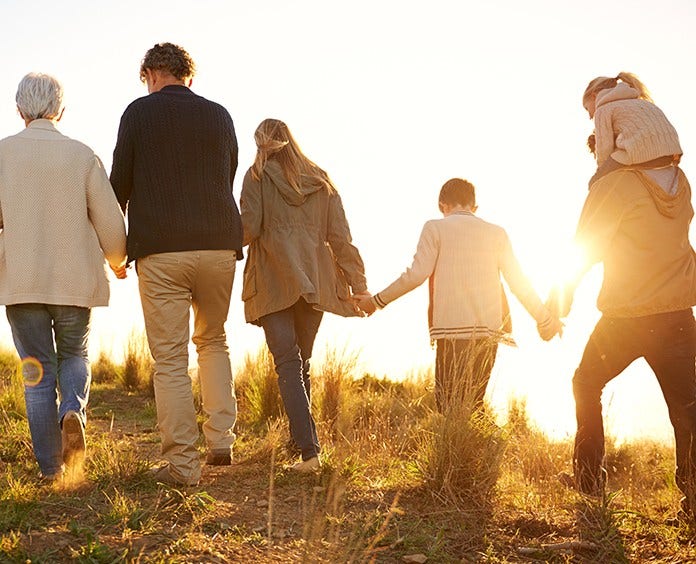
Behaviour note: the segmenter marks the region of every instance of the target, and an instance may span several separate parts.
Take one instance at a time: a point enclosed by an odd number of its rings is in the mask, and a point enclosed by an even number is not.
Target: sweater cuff
[[[380,297],[379,293],[376,294],[372,296],[372,301],[375,305],[377,308],[382,309],[388,304]]]

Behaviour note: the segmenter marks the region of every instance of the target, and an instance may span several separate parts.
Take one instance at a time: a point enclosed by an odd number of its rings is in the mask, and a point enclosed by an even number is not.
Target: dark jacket
[[[355,294],[367,290],[363,262],[357,249],[353,244],[340,197],[336,191],[330,193],[322,186],[311,181],[303,182],[299,193],[288,184],[277,162],[269,159],[260,181],[254,180],[250,171],[245,175],[241,198],[241,205],[245,237],[245,244],[249,244],[249,255],[245,267],[242,297],[245,303],[245,314],[247,322],[258,323],[259,317],[288,308],[302,297],[316,309],[344,316],[358,315],[350,297],[350,287]]]
[[[227,249],[237,251],[238,260],[242,258],[242,232],[240,215],[232,191],[238,160],[238,148],[232,119],[224,107],[195,94],[185,86],[171,85],[131,103],[122,116],[115,149],[110,179],[120,205],[128,216],[127,253],[130,261],[152,254],[177,251]]]

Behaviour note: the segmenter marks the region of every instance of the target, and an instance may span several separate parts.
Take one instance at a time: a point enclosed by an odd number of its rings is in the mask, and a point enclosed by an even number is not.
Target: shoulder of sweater
[[[475,214],[470,214],[462,215],[455,214],[442,218],[431,220],[433,222],[442,222],[443,226],[452,223],[458,223],[461,218],[465,218],[468,225],[474,226],[478,228],[489,229],[493,231],[505,232],[504,228],[501,226],[486,220]]]
[[[93,149],[85,143],[70,137],[56,130],[50,132],[50,136],[46,139],[54,141],[58,140],[66,144],[61,147],[68,147],[77,153],[87,158],[93,158],[97,157]],[[20,140],[27,138],[31,138],[32,131],[29,129],[25,129],[15,134],[0,140],[0,146],[5,146],[10,147],[15,144]]]
[[[171,92],[163,90],[140,97],[132,101],[126,108],[125,112],[132,111],[143,110],[176,100],[183,100],[194,101],[200,104],[208,106],[229,115],[228,111],[222,104],[208,99],[189,90],[182,95],[181,91]]]

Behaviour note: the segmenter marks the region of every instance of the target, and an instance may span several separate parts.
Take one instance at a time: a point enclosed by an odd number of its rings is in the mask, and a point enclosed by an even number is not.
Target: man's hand
[[[558,334],[561,338],[563,331],[563,323],[556,317],[550,314],[548,314],[546,318],[541,322],[537,324],[537,329],[540,336],[544,341],[549,341]]]

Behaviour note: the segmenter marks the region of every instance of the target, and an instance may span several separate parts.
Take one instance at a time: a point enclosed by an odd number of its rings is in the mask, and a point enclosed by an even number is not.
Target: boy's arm
[[[440,239],[433,220],[424,225],[411,266],[404,271],[394,282],[372,297],[373,302],[377,307],[381,308],[417,287],[433,274],[439,253]]]
[[[503,231],[501,243],[500,269],[502,274],[509,286],[511,291],[518,299],[534,319],[539,323],[545,321],[550,314],[544,305],[527,277],[524,273],[512,249],[511,243],[507,233]]]

